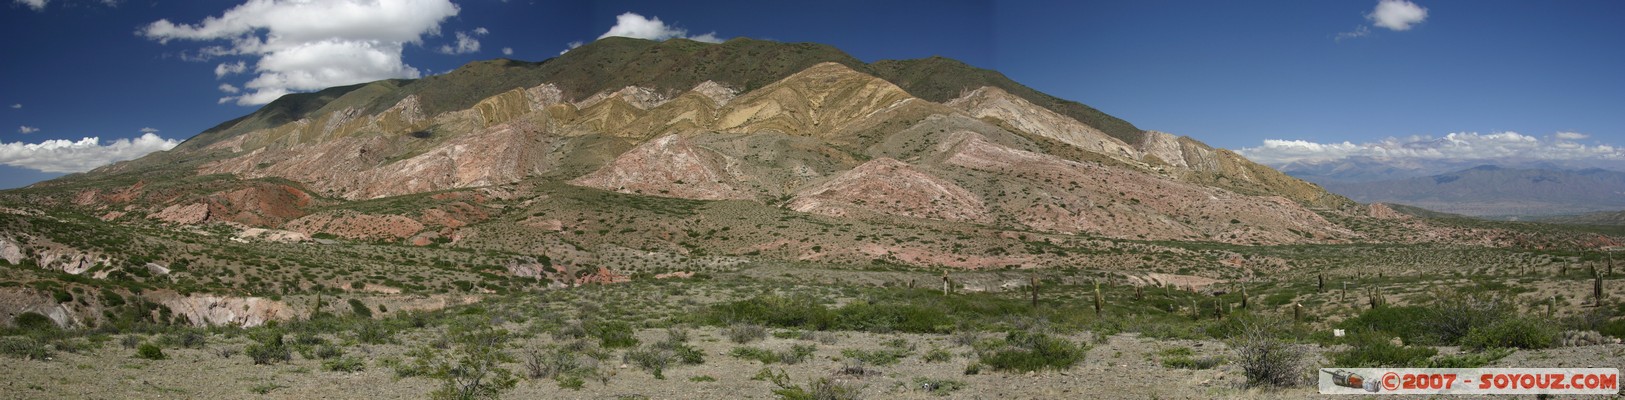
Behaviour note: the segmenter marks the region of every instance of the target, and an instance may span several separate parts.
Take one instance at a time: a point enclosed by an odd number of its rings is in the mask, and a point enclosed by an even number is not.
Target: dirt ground
[[[1319,396],[1312,386],[1269,390],[1241,388],[1244,380],[1240,367],[1229,361],[1208,371],[1162,368],[1156,353],[1170,347],[1190,347],[1196,356],[1231,356],[1220,341],[1151,340],[1134,334],[1117,335],[1100,344],[1086,334],[1069,337],[1073,342],[1092,343],[1085,361],[1067,370],[1021,374],[996,372],[984,367],[979,375],[964,375],[970,348],[953,344],[949,336],[839,332],[834,345],[819,344],[813,359],[794,365],[766,365],[789,374],[790,382],[804,386],[821,376],[862,387],[863,399],[1045,399],[1070,398],[1165,399],[1293,399]],[[0,369],[6,371],[0,398],[129,399],[189,398],[360,399],[425,398],[439,381],[420,377],[400,379],[376,361],[383,357],[403,355],[408,345],[346,345],[345,353],[368,359],[365,371],[351,373],[322,371],[319,360],[305,359],[296,354],[292,363],[256,367],[247,356],[219,357],[219,349],[242,349],[248,339],[213,336],[204,349],[164,349],[170,359],[154,361],[134,358],[134,351],[112,344],[78,354],[57,353],[53,360],[39,361],[0,357]],[[502,394],[507,398],[607,399],[624,398],[675,399],[770,399],[776,386],[767,380],[752,380],[765,366],[759,362],[734,358],[727,352],[740,345],[727,341],[716,327],[694,330],[689,343],[706,352],[705,363],[668,369],[663,380],[633,366],[617,365],[607,385],[594,378],[579,390],[561,388],[554,379],[520,380],[516,387]],[[1517,352],[1495,363],[1490,367],[1617,367],[1625,365],[1625,345],[1610,345]],[[899,337],[914,345],[915,351],[896,365],[867,367],[879,374],[860,377],[836,374],[843,364],[841,349],[879,349]],[[916,378],[945,379],[964,383],[963,388],[941,396],[919,389]],[[771,337],[748,345],[777,351],[812,341]],[[921,355],[939,346],[955,354],[946,362],[926,362]],[[513,349],[546,344],[552,340],[544,336],[512,342]],[[663,330],[644,330],[637,335],[645,344],[665,338]],[[716,379],[709,382],[690,380],[701,375]],[[254,393],[253,388],[272,388],[264,395]],[[508,368],[521,374],[522,366],[509,364]],[[422,338],[404,338],[407,344]],[[618,355],[605,363],[618,363]]]

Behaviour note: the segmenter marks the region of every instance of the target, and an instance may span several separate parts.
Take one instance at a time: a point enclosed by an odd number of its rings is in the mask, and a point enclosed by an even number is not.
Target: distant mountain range
[[[1295,169],[1297,176],[1319,181],[1326,189],[1363,203],[1379,202],[1404,204],[1436,211],[1482,217],[1544,216],[1565,215],[1625,209],[1625,173],[1599,169],[1572,170],[1511,168],[1485,165],[1437,175],[1360,182],[1328,181],[1330,177],[1353,178],[1357,177],[1402,176],[1409,170],[1403,166],[1376,168],[1361,161],[1351,161],[1341,166],[1323,166],[1315,176],[1304,169]]]

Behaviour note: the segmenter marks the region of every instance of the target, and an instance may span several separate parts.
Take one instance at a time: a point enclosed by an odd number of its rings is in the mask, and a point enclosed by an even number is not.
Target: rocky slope
[[[932,220],[1013,229],[1135,239],[1206,240],[1245,244],[1346,241],[1360,236],[1313,212],[1365,213],[1350,201],[1221,149],[1167,133],[1142,131],[1096,110],[1039,93],[993,72],[938,58],[865,64],[827,46],[736,40],[714,45],[678,40],[656,42],[616,38],[602,40],[540,64],[505,60],[472,63],[451,73],[412,81],[383,81],[284,97],[256,112],[200,134],[176,149],[40,186],[81,187],[75,204],[100,210],[110,220],[132,215],[179,225],[227,222],[306,235],[425,244],[457,236],[460,227],[503,213],[480,205],[458,209],[465,218],[448,218],[445,202],[383,212],[345,209],[353,202],[543,180],[636,195],[711,201],[743,201],[844,218]],[[157,172],[192,180],[212,176],[204,191],[104,183]]]

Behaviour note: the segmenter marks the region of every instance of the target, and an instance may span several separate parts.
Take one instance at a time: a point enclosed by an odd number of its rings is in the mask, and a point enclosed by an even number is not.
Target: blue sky
[[[1039,90],[1088,104],[1148,129],[1188,135],[1274,165],[1355,156],[1491,159],[1508,155],[1589,161],[1606,166],[1625,158],[1613,145],[1625,143],[1625,48],[1625,1],[1392,1],[1384,13],[1380,1],[1281,1],[953,2],[937,1],[703,2],[561,2],[510,0],[375,0],[397,6],[389,16],[363,8],[335,27],[306,26],[325,21],[285,0],[180,1],[122,0],[0,0],[0,55],[0,187],[12,187],[164,147],[246,112],[280,92],[353,80],[441,74],[470,61],[501,57],[535,61],[555,56],[575,41],[590,41],[612,31],[641,35],[729,38],[738,36],[834,45],[866,61],[939,55],[994,69]],[[266,29],[281,29],[283,41],[267,41]],[[367,4],[374,0],[332,0],[327,5]],[[636,12],[635,25],[616,17]]]

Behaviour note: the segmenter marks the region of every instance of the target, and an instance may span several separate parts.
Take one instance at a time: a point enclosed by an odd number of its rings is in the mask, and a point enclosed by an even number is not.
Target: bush
[[[1205,357],[1197,358],[1187,355],[1167,356],[1161,360],[1161,364],[1166,368],[1200,370],[1211,369],[1222,363],[1223,359],[1219,357]]]
[[[740,344],[747,344],[751,342],[765,339],[767,335],[766,328],[760,325],[752,324],[734,324],[724,329],[723,333],[730,341]]]
[[[1241,331],[1230,339],[1230,346],[1237,354],[1237,363],[1242,367],[1248,386],[1265,386],[1288,387],[1301,384],[1305,377],[1303,366],[1305,355],[1303,350],[1297,346],[1279,339],[1277,333],[1268,328],[1262,323],[1256,321],[1245,324]]]
[[[764,349],[752,347],[737,347],[731,350],[729,354],[736,358],[759,361],[765,364],[779,363],[788,364],[795,364],[808,360],[816,350],[816,346],[796,344],[790,350],[775,352]]]
[[[501,367],[503,363],[514,361],[503,349],[508,339],[508,332],[474,321],[464,321],[450,328],[451,341],[457,344],[455,361],[444,358],[432,366],[433,375],[442,381],[441,387],[430,393],[430,397],[436,399],[465,399],[498,398],[502,392],[518,384],[511,371]]]
[[[152,343],[147,343],[139,346],[136,355],[139,358],[151,360],[160,360],[167,359],[167,356],[163,353],[161,348],[157,345]]]
[[[588,334],[599,339],[601,346],[608,349],[632,347],[638,344],[632,328],[626,321],[595,321],[584,324],[584,328]]]
[[[0,354],[21,358],[33,360],[43,360],[51,356],[53,352],[43,342],[30,337],[10,336],[0,337]]]
[[[373,315],[371,310],[361,301],[352,297],[351,299],[348,299],[348,303],[352,310],[352,313],[357,316],[363,318],[372,318]]]
[[[56,324],[48,317],[42,314],[34,312],[24,312],[14,316],[13,321],[17,329],[24,331],[33,331],[37,332],[44,331],[52,331],[57,328]]]
[[[267,365],[279,362],[286,362],[291,361],[291,351],[285,343],[280,332],[271,331],[262,333],[257,343],[250,344],[243,350],[253,361],[254,365]]]
[[[1425,367],[1429,358],[1437,354],[1437,350],[1427,347],[1402,346],[1394,344],[1384,334],[1377,332],[1359,332],[1347,337],[1348,349],[1329,354],[1335,366],[1343,367]]]
[[[1008,333],[1002,343],[990,351],[981,353],[979,362],[1000,371],[1014,371],[1027,372],[1048,369],[1064,370],[1070,368],[1084,359],[1086,352],[1085,348],[1063,339],[1054,338],[1042,333],[1017,331]]]
[[[1502,320],[1488,326],[1472,328],[1461,340],[1461,345],[1466,348],[1477,350],[1489,348],[1506,348],[1539,349],[1552,347],[1560,333],[1556,325],[1540,319],[1525,317],[1515,317]]]
[[[322,362],[322,370],[336,372],[359,372],[365,370],[365,363],[359,358],[351,356],[352,357],[345,357],[332,359]]]
[[[947,362],[953,358],[953,354],[948,350],[940,348],[934,348],[929,351],[922,357],[924,361],[931,363],[938,362]]]
[[[384,324],[380,322],[371,320],[367,320],[359,324],[355,328],[355,332],[357,341],[369,344],[385,344],[393,342],[394,331]]]

